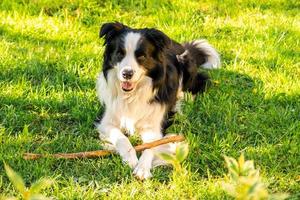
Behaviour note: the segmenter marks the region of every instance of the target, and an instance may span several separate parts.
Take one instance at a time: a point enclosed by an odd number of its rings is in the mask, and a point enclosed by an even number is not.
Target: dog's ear
[[[105,43],[103,44],[107,44],[107,42],[114,38],[117,35],[123,30],[127,27],[126,26],[119,22],[116,22],[112,23],[105,23],[101,26],[100,30],[99,35],[102,39],[103,36],[105,40]]]
[[[145,29],[145,34],[146,38],[154,44],[158,49],[158,50],[162,50],[167,47],[171,44],[171,39],[166,35],[162,32],[156,29],[152,28],[150,29]]]

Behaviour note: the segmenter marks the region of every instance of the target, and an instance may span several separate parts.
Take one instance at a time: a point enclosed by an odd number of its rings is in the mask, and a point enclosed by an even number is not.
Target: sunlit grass
[[[42,177],[51,177],[57,180],[50,189],[46,191],[47,195],[61,199],[90,199],[105,198],[112,199],[121,198],[186,199],[192,197],[199,199],[221,199],[228,198],[220,186],[226,171],[222,155],[237,157],[242,151],[247,158],[255,161],[271,193],[288,192],[291,199],[299,199],[300,133],[300,43],[300,6],[298,1],[268,0],[220,1],[215,0],[195,1],[160,1],[156,0],[130,1],[90,1],[68,0],[17,1],[3,0],[0,5],[0,158],[21,174],[27,186]],[[92,124],[102,109],[95,95],[95,79],[102,65],[103,41],[98,38],[99,25],[108,21],[119,21],[134,27],[157,27],[179,42],[202,38],[209,40],[219,51],[222,57],[222,69],[210,72],[214,83],[208,92],[192,101],[188,100],[184,103],[182,115],[176,115],[176,122],[168,132],[183,133],[187,139],[190,147],[186,165],[189,177],[179,183],[182,187],[174,187],[175,183],[171,181],[172,171],[169,167],[161,167],[154,170],[154,178],[145,182],[140,182],[132,177],[130,168],[123,165],[120,158],[116,156],[94,160],[76,160],[70,161],[47,159],[36,161],[26,161],[21,158],[22,153],[29,151],[39,153],[71,152],[93,150],[101,148],[96,130]],[[15,197],[16,193],[5,174],[3,165],[0,163],[0,194]]]

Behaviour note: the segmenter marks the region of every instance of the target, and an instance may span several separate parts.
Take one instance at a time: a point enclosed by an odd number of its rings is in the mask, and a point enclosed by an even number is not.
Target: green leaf
[[[46,197],[46,196],[39,194],[35,195],[33,195],[28,199],[31,200],[49,200],[51,199]]]
[[[236,187],[232,184],[227,183],[223,182],[221,186],[222,186],[223,190],[225,191],[231,196],[235,197],[236,195]]]
[[[249,172],[255,170],[254,166],[254,162],[251,160],[249,160],[245,162],[243,166],[242,171],[243,175],[247,176]]]
[[[248,195],[249,195],[256,192],[257,189],[258,191],[257,187],[258,188],[263,186],[257,181],[253,183],[248,183],[250,186],[248,190]]]
[[[40,192],[41,190],[51,186],[54,182],[53,180],[45,178],[43,178],[39,180],[32,184],[32,185],[29,191],[30,191],[31,194],[36,194]]]
[[[23,180],[21,176],[16,173],[10,166],[5,163],[4,162],[4,166],[7,176],[8,176],[10,181],[12,182],[15,187],[19,192],[24,193],[26,190],[26,188]]]
[[[238,181],[239,177],[239,175],[240,174],[236,173],[237,172],[231,169],[229,169],[229,173],[228,174],[231,179],[235,181]]]
[[[287,199],[290,195],[287,193],[277,193],[270,195],[270,199],[273,200],[282,200]]]
[[[175,156],[174,156],[170,154],[165,153],[162,153],[158,154],[159,157],[165,161],[169,163],[173,164],[177,161],[176,160]]]
[[[242,169],[243,169],[245,161],[244,154],[242,153],[239,158],[238,160],[239,168]]]
[[[0,200],[17,200],[17,198],[13,197],[0,196]]]
[[[181,143],[176,149],[176,159],[180,162],[184,161],[186,158],[189,152],[189,147],[187,143]]]
[[[24,125],[24,127],[22,133],[22,134],[27,135],[28,135],[29,131],[28,130],[28,125]]]
[[[238,163],[234,158],[230,157],[224,156],[227,168],[230,170],[232,170],[236,172],[238,175],[239,173],[239,167]]]

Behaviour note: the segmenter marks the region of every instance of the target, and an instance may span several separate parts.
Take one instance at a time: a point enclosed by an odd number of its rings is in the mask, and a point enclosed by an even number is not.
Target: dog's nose
[[[134,73],[135,72],[131,69],[124,69],[122,73],[123,78],[128,80],[131,79]]]

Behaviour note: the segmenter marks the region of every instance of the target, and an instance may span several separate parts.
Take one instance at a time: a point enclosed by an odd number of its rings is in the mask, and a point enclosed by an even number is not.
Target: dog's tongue
[[[133,89],[133,84],[129,82],[125,81],[126,82],[122,82],[121,85],[124,90],[129,90]]]

